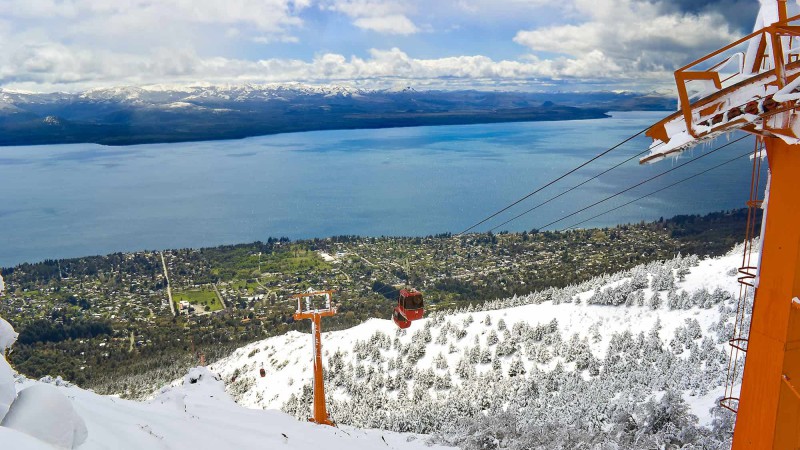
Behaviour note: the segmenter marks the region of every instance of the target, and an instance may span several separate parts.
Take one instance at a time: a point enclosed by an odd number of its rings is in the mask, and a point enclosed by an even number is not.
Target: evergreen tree
[[[487,344],[490,346],[495,345],[499,342],[499,338],[495,330],[491,330],[488,336],[487,337]]]
[[[659,309],[662,303],[662,300],[660,295],[659,292],[654,292],[650,299],[647,305],[651,308],[649,309],[655,310]]]
[[[640,290],[649,287],[649,282],[647,270],[642,266],[638,266],[632,270],[631,284],[632,290]]]
[[[511,363],[508,372],[508,377],[514,377],[518,376],[525,375],[526,371],[522,362],[520,358],[514,358]]]

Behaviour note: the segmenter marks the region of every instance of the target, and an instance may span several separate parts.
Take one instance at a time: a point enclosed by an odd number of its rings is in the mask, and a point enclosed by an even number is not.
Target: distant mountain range
[[[418,91],[411,88],[386,90],[365,90],[342,86],[316,86],[300,84],[275,85],[193,86],[162,86],[105,88],[76,93],[26,93],[0,89],[0,145],[22,145],[76,143],[95,143],[111,145],[229,139],[280,133],[332,129],[376,128],[527,121],[589,119],[607,117],[607,111],[654,110],[674,110],[675,99],[655,94],[602,92],[588,93],[542,93],[463,91]]]

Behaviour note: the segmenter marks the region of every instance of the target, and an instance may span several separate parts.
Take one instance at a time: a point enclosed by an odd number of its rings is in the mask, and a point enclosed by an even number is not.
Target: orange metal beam
[[[765,138],[771,177],[761,260],[760,278],[753,309],[746,362],[732,450],[755,449],[767,449],[784,450],[800,448],[800,399],[796,396],[791,381],[800,380],[800,309],[793,306],[793,298],[800,296],[800,189],[796,183],[800,172],[800,145],[791,146],[776,138]]]
[[[753,66],[746,68],[749,72],[754,73],[758,73],[763,63],[764,57],[766,50],[766,44],[767,46],[766,38],[762,36],[762,38],[759,42],[759,46],[757,50],[757,56],[753,60]]]
[[[678,91],[681,108],[685,118],[686,128],[689,133],[694,137],[699,137],[695,134],[692,122],[692,109],[693,105],[691,105],[686,87],[686,82],[693,80],[705,80],[712,81],[717,89],[722,89],[720,77],[718,72],[711,72],[707,71],[697,72],[686,72],[678,71],[674,73],[679,87]]]
[[[777,85],[779,89],[784,87],[787,83],[785,70],[784,53],[781,37],[775,32],[770,33],[770,37],[772,44],[772,49],[773,65],[777,80]]]
[[[787,6],[787,0],[778,0],[779,22],[784,22],[786,21],[788,17]]]
[[[321,331],[321,318],[324,315],[333,315],[332,313],[324,314],[315,314],[312,318],[315,350],[314,353],[314,362],[313,367],[314,371],[313,392],[314,399],[313,406],[313,416],[310,420],[318,424],[330,425],[334,424],[327,413],[324,385],[322,358]]]
[[[321,321],[322,317],[329,317],[336,314],[336,309],[331,304],[333,291],[318,291],[293,295],[298,301],[297,311],[293,316],[295,320],[311,319],[312,323],[312,335],[314,348],[313,369],[314,373],[313,386],[313,417],[309,418],[309,421],[319,424],[330,425],[334,425],[327,412],[324,384],[322,357],[321,330]],[[302,304],[302,299],[314,296],[327,296],[327,301],[326,308],[303,311]]]

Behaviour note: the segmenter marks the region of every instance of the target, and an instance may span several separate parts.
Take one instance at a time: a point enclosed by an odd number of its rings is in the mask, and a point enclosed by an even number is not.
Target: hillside
[[[591,444],[619,449],[684,447],[723,448],[729,444],[732,416],[715,405],[725,384],[726,345],[735,312],[736,275],[741,247],[722,257],[702,259],[692,256],[656,262],[560,289],[550,289],[445,313],[435,313],[400,332],[391,321],[372,319],[348,330],[323,333],[330,412],[340,428],[319,427],[305,422],[310,406],[310,335],[294,331],[251,344],[204,368],[197,368],[144,403],[102,396],[48,376],[37,382],[16,374],[2,357],[0,367],[0,438],[18,448],[149,448],[276,448],[309,449],[324,441],[329,448],[429,448],[429,438],[414,433],[432,435],[437,445],[453,445],[463,449],[494,448],[525,449],[574,448]],[[10,325],[0,320],[0,351],[10,346],[17,337]]]
[[[0,90],[0,145],[30,145],[86,142],[113,145],[229,139],[280,133],[318,130],[397,127],[553,120],[593,119],[607,117],[607,111],[654,110],[673,110],[675,100],[658,95],[604,92],[588,93],[541,93],[462,91],[418,91],[411,88],[399,90],[366,90],[337,85],[323,86],[289,83],[285,84],[205,86],[154,86],[95,89],[83,92],[39,94]]]
[[[373,319],[351,329],[322,334],[330,412],[335,420],[352,425],[438,434],[441,440],[467,448],[568,448],[577,442],[612,443],[620,448],[690,444],[713,448],[726,445],[732,417],[716,406],[724,388],[727,360],[727,340],[731,334],[738,291],[735,269],[741,261],[741,247],[723,257],[703,260],[690,257],[645,265],[614,275],[601,277],[576,285],[487,303],[479,308],[465,308],[456,313],[434,314],[416,323],[406,332],[397,330],[392,321]],[[311,338],[295,331],[243,347],[210,366],[228,383],[227,390],[241,405],[253,408],[281,408],[301,418],[309,413]],[[264,368],[267,376],[260,378],[259,368]]]
[[[345,426],[337,428],[319,426],[295,419],[278,411],[263,411],[244,408],[234,403],[224,391],[224,385],[215,374],[202,367],[192,369],[177,387],[165,388],[150,402],[142,403],[98,395],[57,379],[47,378],[40,381],[32,381],[14,374],[4,358],[0,356],[0,442],[3,449],[32,450],[61,448],[100,449],[218,449],[279,448],[305,450],[317,449],[322,441],[330,449],[442,449],[446,447],[428,444],[424,436],[394,433],[377,430],[361,430]],[[0,318],[0,355],[13,342],[15,334],[7,322]]]
[[[9,359],[17,370],[29,377],[58,376],[100,393],[140,400],[197,364],[196,350],[204,352],[208,361],[224,357],[243,345],[292,330],[306,332],[308,325],[292,321],[293,306],[284,299],[311,286],[335,289],[341,313],[326,322],[325,330],[339,330],[352,327],[372,318],[388,318],[397,294],[390,285],[408,283],[424,292],[430,309],[450,310],[553,287],[564,287],[602,275],[669,258],[677,254],[722,255],[745,236],[746,209],[699,216],[682,216],[650,223],[563,232],[540,232],[376,238],[349,236],[293,241],[269,238],[264,242],[210,248],[163,251],[174,300],[187,297],[196,304],[216,296],[216,287],[226,307],[209,314],[177,314],[170,310],[160,251],[151,251],[49,261],[0,270],[6,285],[3,314],[21,335]],[[413,260],[412,271],[396,270],[394,263]],[[375,266],[395,269],[375,271]]]

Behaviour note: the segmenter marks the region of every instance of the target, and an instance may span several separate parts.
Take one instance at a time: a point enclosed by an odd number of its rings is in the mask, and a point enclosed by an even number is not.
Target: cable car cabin
[[[398,304],[394,310],[393,319],[398,326],[403,329],[408,328],[411,322],[422,318],[424,314],[424,305],[422,293],[413,289],[401,289]]]
[[[400,329],[405,329],[411,327],[411,321],[406,319],[399,311],[399,306],[395,308],[392,316],[395,323]]]
[[[414,289],[402,289],[400,292],[400,296],[398,302],[398,307],[403,316],[404,316],[410,321],[421,319],[424,313],[424,305],[422,293]]]

